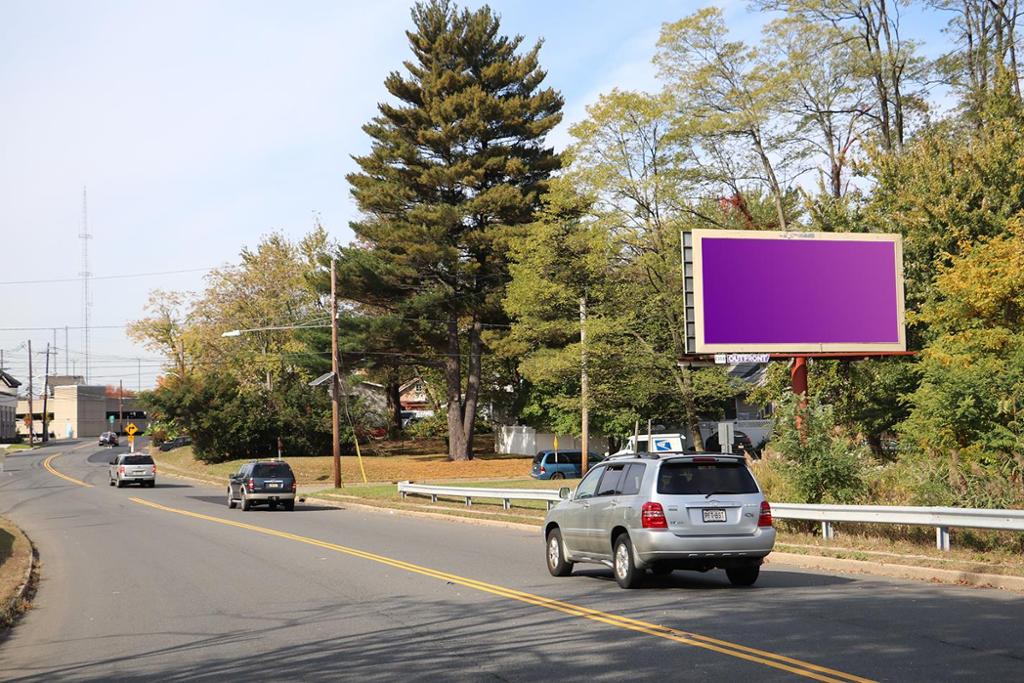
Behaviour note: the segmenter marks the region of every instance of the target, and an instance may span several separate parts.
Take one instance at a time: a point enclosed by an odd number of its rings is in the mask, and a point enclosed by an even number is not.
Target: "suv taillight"
[[[668,526],[662,505],[656,502],[645,502],[642,507],[642,527],[649,529],[667,529]]]
[[[118,472],[123,475],[125,472],[125,467],[122,465],[118,467]]]
[[[539,469],[539,473],[543,475],[546,471],[545,467],[542,464]]]
[[[758,527],[773,527],[773,522],[770,504],[766,501],[762,501],[760,508],[760,515],[758,521]]]
[[[297,482],[294,478],[291,484],[291,489],[294,493],[297,489]]]
[[[249,478],[247,481],[247,486],[249,491],[252,492],[254,489],[254,478]]]

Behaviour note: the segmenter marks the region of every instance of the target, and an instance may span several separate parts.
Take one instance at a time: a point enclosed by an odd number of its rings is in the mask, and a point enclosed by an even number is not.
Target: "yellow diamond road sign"
[[[129,423],[125,429],[126,433],[130,436],[134,436],[138,429],[134,423]]]

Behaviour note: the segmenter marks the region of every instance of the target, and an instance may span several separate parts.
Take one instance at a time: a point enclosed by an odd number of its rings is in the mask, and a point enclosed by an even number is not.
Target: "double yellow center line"
[[[132,502],[157,510],[206,521],[305,544],[355,557],[519,602],[616,627],[711,651],[792,673],[804,677],[828,683],[873,683],[868,679],[800,660],[695,633],[680,630],[593,609],[460,576],[345,546],[291,533],[162,505],[142,498],[131,497]],[[83,486],[91,486],[57,472],[49,465],[52,456],[43,463],[49,471],[64,479]]]
[[[43,462],[43,467],[53,475],[77,485],[84,487],[93,487],[93,485],[66,475],[56,470],[51,464],[52,461],[61,454],[57,453],[46,458]]]

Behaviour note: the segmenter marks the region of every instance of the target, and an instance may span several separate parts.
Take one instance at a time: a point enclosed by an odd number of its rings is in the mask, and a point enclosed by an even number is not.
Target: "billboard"
[[[901,236],[890,234],[852,233],[820,233],[726,230],[696,230],[684,235],[684,261],[689,329],[688,351],[692,353],[766,352],[785,353],[844,352],[861,353],[906,351]]]

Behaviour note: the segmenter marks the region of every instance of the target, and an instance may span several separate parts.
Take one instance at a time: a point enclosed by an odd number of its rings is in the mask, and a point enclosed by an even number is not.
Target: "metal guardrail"
[[[432,502],[437,502],[438,496],[459,498],[464,500],[467,506],[471,506],[473,499],[496,499],[502,501],[504,510],[511,509],[511,500],[533,500],[546,501],[548,510],[561,499],[558,490],[530,489],[507,489],[447,486],[440,486],[416,484],[408,481],[398,483],[398,491],[404,500],[408,494],[414,494],[430,496]]]
[[[936,547],[942,550],[950,550],[949,528],[968,528],[1015,531],[1024,531],[1024,510],[931,507],[804,504],[772,503],[772,516],[778,519],[815,521],[821,523],[823,539],[834,538],[833,522],[933,526],[936,530]],[[474,499],[501,500],[505,510],[510,509],[512,500],[535,500],[546,501],[548,510],[560,500],[559,492],[555,490],[529,489],[507,489],[426,485],[403,481],[398,484],[398,490],[403,499],[410,494],[429,496],[434,503],[439,496],[463,499],[468,507]]]
[[[930,507],[880,506],[860,505],[825,505],[772,503],[773,517],[780,519],[805,520],[821,522],[823,538],[830,539],[834,537],[833,522],[890,524],[924,526],[934,526],[936,530],[936,547],[942,550],[950,550],[949,528],[969,528],[1016,531],[1024,531],[1024,510]]]

